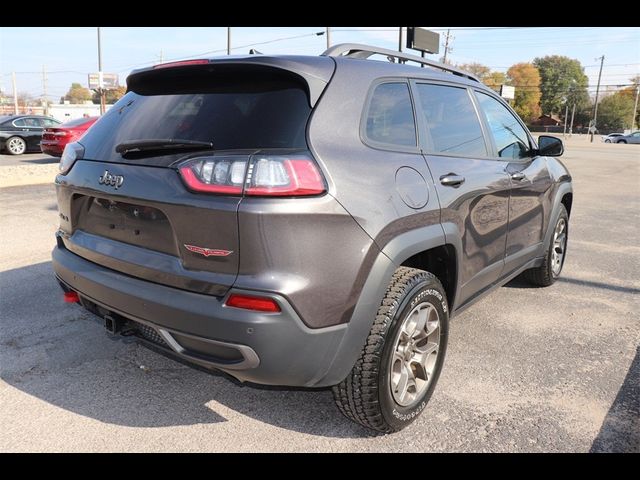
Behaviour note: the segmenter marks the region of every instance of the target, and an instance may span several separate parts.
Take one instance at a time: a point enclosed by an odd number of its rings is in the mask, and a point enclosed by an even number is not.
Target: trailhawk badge
[[[214,249],[196,246],[184,244],[184,247],[188,250],[192,252],[200,254],[206,257],[212,256],[225,257],[234,252],[232,251],[220,249]]]

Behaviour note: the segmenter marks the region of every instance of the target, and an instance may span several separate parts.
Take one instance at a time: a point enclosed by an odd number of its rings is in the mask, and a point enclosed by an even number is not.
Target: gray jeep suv
[[[77,302],[103,319],[111,334],[133,335],[165,352],[204,367],[221,370],[242,381],[283,386],[332,387],[337,405],[348,418],[381,432],[397,431],[412,422],[425,407],[443,367],[450,317],[522,272],[535,285],[550,286],[560,274],[565,256],[572,191],[570,173],[555,157],[564,150],[557,138],[541,136],[536,142],[511,108],[472,75],[419,57],[362,45],[346,44],[333,47],[320,56],[248,56],[182,61],[134,71],[127,79],[128,93],[78,142],[66,146],[56,181],[60,223],[52,264],[67,301]],[[406,65],[411,60],[429,68]],[[377,55],[392,62],[368,58]]]

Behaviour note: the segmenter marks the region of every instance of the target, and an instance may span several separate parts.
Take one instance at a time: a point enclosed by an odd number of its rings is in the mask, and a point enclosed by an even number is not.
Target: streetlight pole
[[[101,43],[101,34],[100,27],[97,27],[97,34],[98,56],[98,67],[99,83],[99,87],[98,92],[100,96],[100,113],[102,116],[105,112],[105,105],[106,101],[105,96],[105,91],[103,87],[103,75],[102,66]]]
[[[591,136],[590,140],[592,144],[593,142],[594,132],[596,128],[597,120],[598,100],[599,92],[603,63],[605,56],[603,55],[600,59],[601,61],[600,66],[597,86],[596,93],[594,109],[593,121],[593,125],[591,131]]]
[[[16,83],[16,77],[15,72],[12,72],[12,83],[13,91],[14,103],[14,107],[15,115],[19,115],[18,97]]]
[[[327,49],[329,49],[331,45],[331,34],[330,27],[326,27],[326,45]]]
[[[231,55],[231,27],[227,27],[227,55]]]
[[[630,129],[633,130],[634,125],[637,112],[638,103],[640,91],[640,84],[636,86],[636,91],[635,102],[632,119],[631,121],[631,125]]]

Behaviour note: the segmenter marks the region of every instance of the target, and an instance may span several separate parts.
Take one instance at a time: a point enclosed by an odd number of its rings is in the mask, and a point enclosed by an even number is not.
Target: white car
[[[602,141],[606,143],[615,143],[616,138],[619,137],[624,136],[624,133],[610,133],[612,134],[602,136]]]

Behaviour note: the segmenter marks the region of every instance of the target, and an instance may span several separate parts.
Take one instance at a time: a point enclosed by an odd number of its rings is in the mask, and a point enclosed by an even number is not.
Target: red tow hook
[[[78,294],[74,291],[66,291],[68,292],[64,292],[64,297],[63,295],[64,302],[69,303],[79,303],[80,301]]]

